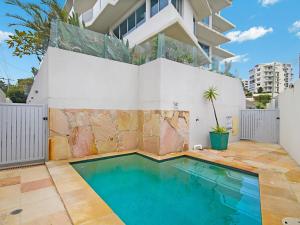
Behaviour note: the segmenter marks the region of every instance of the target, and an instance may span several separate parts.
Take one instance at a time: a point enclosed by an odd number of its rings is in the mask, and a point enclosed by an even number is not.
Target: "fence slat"
[[[257,141],[262,142],[275,143],[279,143],[279,122],[277,118],[279,115],[279,110],[241,110],[241,139],[245,139]]]
[[[17,163],[25,164],[37,161],[44,161],[46,156],[46,145],[43,144],[47,138],[45,135],[48,128],[47,125],[47,121],[43,121],[43,117],[47,116],[47,111],[44,110],[45,106],[43,105],[10,104],[0,104],[0,168],[13,166]]]

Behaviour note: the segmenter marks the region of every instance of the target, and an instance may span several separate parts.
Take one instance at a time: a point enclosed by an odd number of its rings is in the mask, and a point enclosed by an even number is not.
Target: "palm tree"
[[[220,127],[219,124],[217,116],[216,111],[214,104],[214,101],[218,98],[216,97],[220,94],[217,93],[217,88],[213,87],[211,87],[206,91],[205,91],[203,96],[204,96],[205,99],[211,102],[213,107],[214,113],[215,118],[217,126],[217,130]]]
[[[11,35],[7,42],[9,48],[14,48],[13,55],[21,57],[25,55],[36,55],[40,62],[43,55],[44,55],[48,46],[49,41],[50,37],[50,31],[51,21],[56,19],[61,21],[67,23],[77,26],[85,26],[81,24],[76,13],[73,13],[70,17],[67,12],[67,11],[62,8],[56,0],[40,0],[40,3],[27,2],[23,2],[20,0],[5,0],[6,4],[19,8],[23,11],[22,15],[7,13],[7,16],[16,20],[8,25],[11,26],[16,26],[20,29],[15,29],[15,34]]]

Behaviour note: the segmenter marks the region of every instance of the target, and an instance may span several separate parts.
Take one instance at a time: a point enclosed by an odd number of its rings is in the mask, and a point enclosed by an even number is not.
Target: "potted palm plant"
[[[211,87],[206,91],[204,93],[204,97],[206,100],[211,102],[213,108],[215,120],[216,120],[216,126],[210,133],[210,137],[211,145],[212,149],[219,150],[226,150],[228,146],[229,133],[225,127],[221,127],[219,124],[215,107],[214,102],[217,99],[218,95],[217,89],[215,87]]]

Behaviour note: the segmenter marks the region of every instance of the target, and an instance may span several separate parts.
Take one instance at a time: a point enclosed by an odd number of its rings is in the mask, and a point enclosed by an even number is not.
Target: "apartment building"
[[[272,91],[274,87],[274,93],[280,93],[286,89],[288,87],[292,80],[293,76],[293,72],[292,65],[290,64],[281,63],[277,62],[271,62],[273,63],[259,64],[254,67],[254,68],[249,71],[249,90],[253,93],[257,93],[260,87],[261,89],[262,87],[263,92],[272,92]],[[275,73],[275,78],[274,76]]]
[[[249,80],[242,80],[243,86],[245,90],[249,91]]]
[[[201,50],[202,56],[202,64],[206,67],[209,65],[218,65],[218,62],[224,59],[229,58],[234,56],[234,54],[222,48],[221,45],[230,41],[223,33],[234,28],[233,24],[221,16],[221,10],[231,5],[232,0],[125,0],[87,0],[83,1],[77,0],[68,0],[64,8],[70,13],[75,11],[80,15],[80,19],[85,22],[86,27],[91,30],[102,33],[113,35],[121,39],[128,40],[131,47],[145,42],[159,33],[163,33],[168,36],[182,42],[195,46]]]

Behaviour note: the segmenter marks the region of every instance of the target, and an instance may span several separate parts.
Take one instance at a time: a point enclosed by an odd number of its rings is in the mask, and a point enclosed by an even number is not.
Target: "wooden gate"
[[[273,143],[279,143],[279,110],[255,110],[241,110],[241,139],[252,140],[260,142]]]
[[[47,107],[44,105],[11,104],[0,104],[0,168],[5,168],[14,166],[18,166],[22,164],[29,164],[43,162],[47,159]]]

